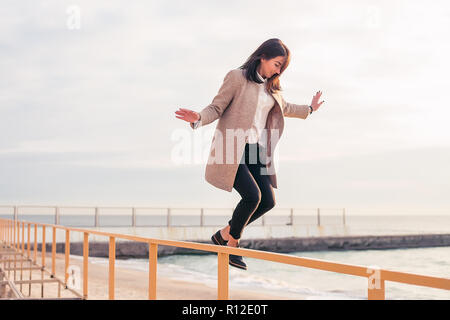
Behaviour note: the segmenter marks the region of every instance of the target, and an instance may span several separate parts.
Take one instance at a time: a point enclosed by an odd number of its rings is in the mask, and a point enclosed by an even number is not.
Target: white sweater
[[[258,104],[256,110],[255,117],[252,126],[250,130],[248,139],[248,143],[258,143],[260,139],[265,126],[268,114],[272,107],[274,106],[275,102],[274,98],[266,91],[265,87],[267,79],[263,79],[261,75],[257,71],[256,73],[258,77],[264,83],[258,84],[259,88]],[[201,126],[201,119],[193,124],[194,128],[195,129]]]
[[[275,101],[273,97],[266,91],[265,87],[267,79],[263,79],[261,75],[257,71],[256,73],[258,77],[264,83],[258,84],[259,88],[258,104],[256,110],[255,116],[250,132],[249,136],[248,143],[258,143],[265,126],[268,114],[271,109],[274,105]]]

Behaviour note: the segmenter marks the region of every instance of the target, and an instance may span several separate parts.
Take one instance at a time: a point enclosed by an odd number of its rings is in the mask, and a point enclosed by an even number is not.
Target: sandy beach
[[[194,282],[177,280],[166,277],[157,276],[157,300],[217,300],[217,289],[203,284]],[[115,266],[115,299],[120,300],[144,300],[148,298],[148,272]],[[104,264],[92,263],[90,260],[88,268],[88,300],[103,300],[108,299],[108,286],[109,266]],[[302,299],[306,298],[299,295],[293,296],[282,296],[273,294],[270,292],[255,291],[236,289],[229,287],[229,299],[236,300],[275,300]],[[69,265],[81,272],[80,277],[80,286],[76,291],[82,294],[83,290],[83,262],[82,257],[74,256],[70,256],[70,261]],[[64,278],[65,258],[64,254],[56,254],[56,277],[63,280]],[[44,286],[44,298],[56,298],[58,295],[58,283],[46,283]],[[31,298],[41,298],[41,284],[33,284],[31,287]],[[75,295],[61,286],[61,297],[76,297]],[[51,271],[51,253],[46,253],[46,269]],[[29,290],[29,284],[22,284],[22,293],[28,298]],[[41,270],[33,271],[32,279],[42,279]],[[29,281],[30,275],[29,271],[23,271],[22,278]],[[44,279],[50,279],[49,274],[44,273]],[[16,280],[20,279],[20,271],[16,275]],[[38,263],[42,262],[38,253]]]

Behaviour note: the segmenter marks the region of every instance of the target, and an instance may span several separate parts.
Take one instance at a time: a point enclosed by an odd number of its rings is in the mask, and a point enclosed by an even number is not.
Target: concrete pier
[[[345,250],[391,249],[450,246],[450,234],[413,234],[409,235],[379,235],[357,236],[334,236],[312,237],[301,237],[248,239],[240,242],[241,247],[251,249],[283,253],[302,251]],[[116,257],[120,259],[135,258],[148,258],[148,244],[129,241],[122,241],[116,243]],[[158,256],[165,256],[175,254],[210,254],[210,253],[189,249],[160,245],[158,248]],[[104,241],[98,241],[89,243],[89,257],[108,257],[108,242]],[[83,254],[83,242],[71,242],[70,247],[70,254],[79,255]],[[64,253],[65,243],[58,242],[56,245],[56,252]],[[51,243],[47,243],[46,248],[47,252],[51,252]],[[212,243],[209,241],[202,240],[194,242],[208,243]],[[39,251],[42,244],[38,244]]]

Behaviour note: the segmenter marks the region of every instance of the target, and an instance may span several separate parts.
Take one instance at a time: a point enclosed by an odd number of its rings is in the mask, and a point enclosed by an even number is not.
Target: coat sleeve
[[[194,129],[196,129],[201,126],[201,117],[198,121],[191,123],[190,122],[190,126]]]
[[[199,112],[200,116],[199,124],[194,127],[194,123],[190,123],[190,126],[194,129],[211,123],[222,116],[223,113],[230,104],[236,92],[236,90],[239,84],[239,80],[237,72],[241,71],[238,69],[236,70],[232,70],[227,73],[225,77],[222,85],[219,90],[217,94],[212,101],[212,103]]]
[[[310,110],[308,105],[299,105],[286,102],[283,97],[282,99],[283,105],[282,110],[283,108],[283,113],[285,117],[291,117],[305,119],[308,117]]]

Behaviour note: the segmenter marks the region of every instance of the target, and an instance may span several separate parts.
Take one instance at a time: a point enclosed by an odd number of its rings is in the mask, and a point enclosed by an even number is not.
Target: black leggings
[[[251,144],[246,143],[245,150],[241,162],[238,167],[233,187],[235,188],[242,198],[236,207],[229,222],[230,228],[230,235],[235,239],[240,239],[243,231],[244,227],[260,217],[275,206],[275,196],[268,175],[263,173],[267,171],[264,159],[265,148],[257,143]]]

